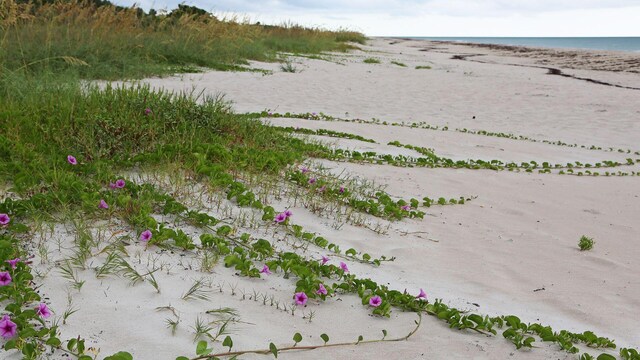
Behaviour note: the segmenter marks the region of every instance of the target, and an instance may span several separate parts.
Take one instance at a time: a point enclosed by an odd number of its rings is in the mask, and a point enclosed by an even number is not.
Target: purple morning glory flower
[[[152,110],[149,108],[147,108],[144,110],[144,114],[147,116],[151,114],[152,114]]]
[[[313,184],[316,183],[316,178],[314,177],[315,178],[310,178],[308,181],[309,184]]]
[[[51,316],[52,314],[51,312],[45,303],[40,303],[36,310],[37,315],[41,316],[43,318],[47,318]]]
[[[400,208],[404,211],[409,211],[411,208],[411,206],[409,205],[404,205]]]
[[[326,188],[327,187],[323,185],[323,186],[318,189],[319,192],[324,192]]]
[[[350,272],[349,271],[349,270],[346,263],[342,262],[340,262],[340,268],[346,273]]]
[[[17,325],[12,321],[8,315],[4,315],[2,319],[0,321],[0,334],[3,338],[7,339],[11,338],[15,336],[17,332]]]
[[[12,269],[16,269],[18,261],[19,262],[20,262],[20,258],[16,258],[11,260],[6,260],[7,263],[9,263]]]
[[[369,305],[373,307],[377,307],[381,305],[382,301],[382,300],[379,295],[378,297],[377,295],[372,297],[369,300]]]
[[[144,242],[149,241],[152,237],[152,232],[149,230],[144,230],[140,235],[139,240]]]
[[[310,171],[307,167],[303,166],[301,169],[301,171],[304,175],[304,173],[308,173]]]
[[[284,212],[282,213],[277,214],[275,218],[275,222],[280,223],[284,222],[287,218],[286,214]]]
[[[104,199],[101,199],[99,203],[98,207],[102,209],[108,209],[109,207],[109,206]]]
[[[4,286],[8,285],[12,282],[12,278],[9,273],[10,272],[0,272],[0,286]]]
[[[329,258],[328,257],[323,255],[321,261],[323,266],[324,265],[329,261]]]
[[[316,112],[312,112],[312,115],[315,116],[318,114]]]
[[[272,116],[274,114],[272,112],[268,112],[268,116]]]
[[[125,184],[125,180],[121,179],[118,179],[115,183],[115,187],[120,189],[125,187],[126,183]]]
[[[287,209],[284,213],[286,217],[286,218],[290,218],[293,214],[292,211],[288,210]]]
[[[416,298],[421,300],[425,300],[427,299],[427,295],[422,288],[420,288],[420,292],[419,293],[416,297]]]
[[[342,185],[339,189],[339,193],[342,194],[345,192],[345,189]]]
[[[308,297],[305,292],[298,292],[300,293],[295,293],[294,297],[296,305],[304,305],[307,303]]]
[[[1,213],[0,216],[0,225],[7,225],[10,221],[10,217],[5,213]]]
[[[265,264],[263,267],[263,269],[259,272],[261,273],[263,273],[267,275],[273,274],[272,273],[269,268],[268,265]]]
[[[68,163],[70,163],[72,165],[77,165],[77,160],[74,156],[70,155],[68,155],[67,158]]]
[[[322,284],[323,283],[319,284],[319,287],[315,294],[322,295],[327,295],[327,291],[324,285]]]

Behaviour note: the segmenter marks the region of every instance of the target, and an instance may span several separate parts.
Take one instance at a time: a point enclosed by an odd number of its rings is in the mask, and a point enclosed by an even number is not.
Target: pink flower
[[[309,184],[313,184],[316,183],[316,178],[314,177],[315,178],[310,178],[308,181]]]
[[[144,114],[147,116],[151,114],[152,114],[152,110],[149,108],[147,108],[144,110]]]
[[[294,297],[296,305],[304,305],[307,303],[308,297],[305,292],[298,292],[300,293],[295,293]]]
[[[404,205],[400,208],[404,211],[409,211],[411,208],[411,206],[409,205]]]
[[[345,190],[344,186],[341,186],[339,189],[339,193],[342,194],[346,191]]]
[[[43,318],[47,318],[51,316],[52,314],[51,312],[45,303],[40,303],[36,310],[37,315],[41,316]]]
[[[328,257],[323,255],[321,261],[323,266],[324,265],[329,261],[329,258]]]
[[[120,188],[118,189],[124,188],[126,184],[125,182],[126,181],[122,179],[118,179],[115,183],[115,188]]]
[[[301,171],[304,175],[304,173],[308,173],[310,170],[306,167],[303,166],[301,169]]]
[[[377,295],[372,297],[369,300],[369,305],[373,307],[377,307],[381,305],[382,301],[382,300],[379,295],[378,297]]]
[[[319,192],[324,192],[326,188],[327,187],[323,185],[323,186],[318,189]]]
[[[322,284],[323,283],[319,284],[319,287],[315,294],[322,295],[327,295],[327,291],[324,285]]]
[[[7,339],[11,338],[15,336],[17,332],[17,325],[12,321],[8,315],[4,315],[2,319],[0,321],[0,334],[3,338]]]
[[[265,264],[263,267],[263,269],[259,272],[261,273],[263,273],[267,275],[273,274],[272,273],[269,268],[268,265]]]
[[[0,216],[0,225],[7,225],[10,221],[10,217],[5,213],[1,213]]]
[[[144,230],[140,235],[139,240],[144,242],[149,241],[152,237],[152,232],[149,230]]]
[[[74,156],[70,155],[68,155],[67,158],[68,163],[70,163],[72,165],[77,165],[77,160]]]
[[[115,189],[117,188],[115,183],[110,183],[109,186],[111,189]]]
[[[0,286],[4,286],[8,285],[12,282],[12,278],[9,273],[10,272],[0,272]]]
[[[291,217],[293,215],[292,211],[288,210],[287,209],[284,213],[286,217],[287,218]]]
[[[349,271],[349,270],[346,263],[342,262],[340,262],[340,268],[346,273],[350,272]]]
[[[427,299],[427,295],[422,288],[420,288],[420,292],[419,293],[416,297],[416,298],[421,300],[425,300]]]
[[[20,262],[20,258],[16,258],[11,260],[6,260],[7,263],[9,263],[12,269],[16,269],[18,261],[19,262]]]
[[[108,209],[109,207],[109,206],[104,199],[101,199],[99,203],[98,207],[102,209]]]
[[[277,214],[275,218],[275,222],[280,223],[284,222],[287,218],[286,214],[284,212],[282,213]]]

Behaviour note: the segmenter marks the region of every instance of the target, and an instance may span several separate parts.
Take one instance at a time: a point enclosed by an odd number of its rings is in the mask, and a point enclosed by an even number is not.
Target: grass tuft
[[[591,238],[584,235],[580,238],[578,245],[581,251],[587,251],[592,249],[595,243],[595,241]]]

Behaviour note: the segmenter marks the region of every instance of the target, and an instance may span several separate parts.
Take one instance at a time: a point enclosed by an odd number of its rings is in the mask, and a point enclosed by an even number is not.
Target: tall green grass
[[[89,79],[103,79],[134,78],[171,73],[179,66],[195,66],[218,68],[231,64],[246,64],[247,60],[275,61],[277,52],[316,53],[324,51],[342,51],[354,47],[346,42],[365,42],[362,34],[346,31],[331,31],[288,24],[281,26],[268,26],[238,21],[234,18],[221,20],[207,13],[177,11],[164,15],[157,15],[154,11],[147,14],[139,9],[118,7],[78,1],[57,1],[34,5],[34,1],[27,4],[18,4],[13,0],[3,0],[0,7],[0,68],[4,72],[22,72],[30,74],[46,71],[59,73],[70,69],[81,77]]]

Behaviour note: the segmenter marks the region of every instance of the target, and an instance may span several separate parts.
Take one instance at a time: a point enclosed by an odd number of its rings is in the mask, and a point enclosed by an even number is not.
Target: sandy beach
[[[619,348],[640,346],[637,318],[640,311],[640,178],[636,176],[604,176],[604,171],[638,172],[640,165],[622,165],[600,170],[600,176],[579,176],[521,171],[411,167],[312,159],[304,164],[320,176],[346,176],[360,184],[376,184],[395,198],[470,198],[464,205],[423,207],[425,218],[391,221],[363,214],[359,224],[332,213],[319,200],[293,201],[295,190],[283,185],[280,195],[264,192],[274,208],[292,210],[292,222],[347,249],[395,259],[378,267],[329,256],[333,265],[345,260],[352,274],[413,294],[424,288],[430,301],[440,299],[451,306],[491,316],[514,314],[525,322],[539,322],[557,331],[590,332],[615,340]],[[281,72],[280,64],[252,62],[249,66],[273,73],[211,71],[142,81],[157,89],[223,94],[237,112],[316,113],[341,119],[264,116],[261,120],[274,126],[330,130],[360,135],[373,142],[313,135],[309,138],[343,149],[420,157],[417,151],[386,144],[393,141],[431,149],[438,155],[456,160],[475,159],[559,164],[637,161],[640,135],[640,55],[628,53],[550,50],[434,42],[405,39],[373,38],[359,50],[324,55],[319,59],[291,55],[295,73]],[[300,332],[305,339],[298,346],[323,344],[318,335],[326,332],[333,342],[380,338],[384,329],[390,337],[403,337],[415,327],[416,313],[393,311],[390,318],[371,316],[355,295],[339,295],[322,302],[313,301],[291,313],[276,308],[272,302],[290,305],[295,281],[275,274],[255,279],[241,277],[222,263],[205,271],[198,256],[155,249],[145,250],[137,243],[125,244],[136,268],[161,267],[156,276],[160,292],[146,282],[132,286],[120,277],[96,277],[94,268],[103,264],[104,253],[76,274],[86,282],[80,291],[69,288],[68,281],[55,267],[57,262],[69,255],[73,231],[61,225],[43,232],[49,255],[35,255],[34,270],[46,276],[40,289],[58,309],[78,309],[60,328],[64,335],[85,334],[89,345],[106,354],[126,348],[137,359],[169,359],[194,352],[194,324],[199,318],[211,322],[222,318],[205,312],[222,308],[235,308],[238,314],[229,326],[236,350],[268,348],[269,343],[290,344],[293,333]],[[279,359],[374,359],[577,359],[556,346],[537,341],[533,350],[517,350],[504,337],[454,330],[433,316],[423,316],[420,328],[409,340],[281,353]],[[237,219],[252,217],[252,210],[240,207],[188,179],[146,171],[129,173],[131,179],[158,185],[195,208],[231,221],[239,230],[285,245],[291,236],[274,226],[252,226]],[[208,293],[206,299],[184,299],[184,294],[197,279],[204,279]],[[177,226],[196,239],[203,231],[160,214],[157,219]],[[131,231],[123,224],[101,224],[105,239]],[[469,133],[463,129],[522,135],[526,140]],[[592,250],[580,252],[577,242],[583,234],[596,240]],[[318,259],[328,251],[312,246],[300,250],[307,258]],[[174,335],[167,325],[167,319],[180,320]],[[593,354],[617,350],[585,349]],[[575,146],[554,145],[543,141],[558,141]],[[247,360],[264,355],[243,355]],[[371,57],[380,63],[364,63]]]

